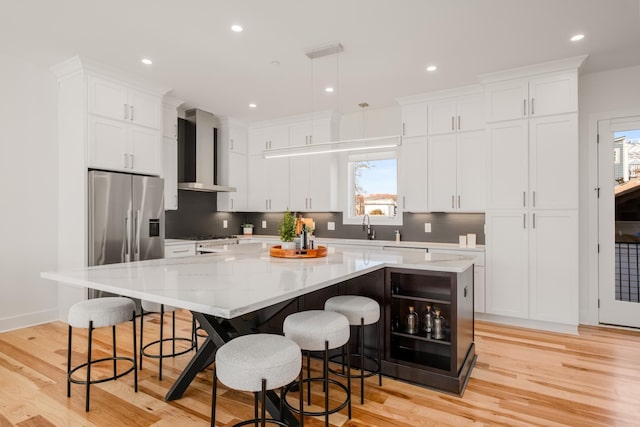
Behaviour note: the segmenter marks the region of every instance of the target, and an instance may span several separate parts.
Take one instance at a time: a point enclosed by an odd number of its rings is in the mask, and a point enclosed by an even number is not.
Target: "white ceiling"
[[[373,109],[395,105],[395,98],[476,83],[478,74],[587,54],[582,73],[640,65],[640,0],[224,0],[2,0],[0,19],[0,53],[26,58],[39,64],[51,65],[78,54],[134,74],[172,89],[175,96],[186,101],[187,107],[196,107],[247,122],[335,108],[341,113],[356,111],[360,102],[368,102]],[[339,41],[345,48],[341,54],[313,60],[306,57],[305,51]],[[579,31],[587,35],[583,41],[573,44],[568,38]],[[339,90],[330,95],[323,92],[324,84],[337,84]],[[243,25],[244,33],[234,33],[229,30],[234,22]],[[155,64],[146,67],[139,62],[142,57],[152,58]],[[424,68],[431,63],[438,66],[436,73],[427,73]],[[248,103],[255,102],[259,107],[250,111]]]

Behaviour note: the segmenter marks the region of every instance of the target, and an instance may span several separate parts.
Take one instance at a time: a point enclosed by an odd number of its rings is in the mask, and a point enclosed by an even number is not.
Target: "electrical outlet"
[[[228,220],[223,220],[223,227],[224,229],[228,228]]]
[[[267,222],[268,221],[264,220],[262,222],[262,227],[263,229],[267,228]]]
[[[425,223],[424,225],[424,229],[425,233],[430,233],[431,231],[431,223]]]
[[[328,222],[327,225],[327,230],[330,231],[335,231],[335,222]]]

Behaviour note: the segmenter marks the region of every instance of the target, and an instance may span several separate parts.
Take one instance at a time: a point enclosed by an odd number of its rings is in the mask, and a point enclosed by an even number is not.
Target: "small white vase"
[[[281,249],[288,250],[295,250],[296,248],[295,242],[281,242]]]

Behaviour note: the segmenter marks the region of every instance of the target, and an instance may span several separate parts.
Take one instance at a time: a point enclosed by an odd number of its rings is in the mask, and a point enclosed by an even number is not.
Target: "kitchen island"
[[[208,334],[207,341],[198,351],[167,396],[168,400],[179,398],[197,373],[213,361],[216,349],[234,336],[259,330],[276,333],[281,327],[281,321],[289,312],[322,307],[327,297],[343,293],[355,293],[375,298],[382,307],[381,319],[384,348],[382,368],[383,374],[461,395],[475,361],[473,338],[473,258],[449,254],[432,254],[418,251],[402,252],[363,249],[329,248],[328,255],[322,258],[290,259],[269,257],[269,245],[255,243],[236,246],[235,251],[173,259],[163,259],[81,268],[64,271],[42,273],[42,277],[69,285],[95,289],[169,305],[191,310]],[[410,303],[422,309],[427,301],[439,305],[443,311],[447,324],[446,339],[436,340],[425,334],[410,335],[402,332],[402,317]],[[392,292],[391,281],[397,282],[399,290]]]

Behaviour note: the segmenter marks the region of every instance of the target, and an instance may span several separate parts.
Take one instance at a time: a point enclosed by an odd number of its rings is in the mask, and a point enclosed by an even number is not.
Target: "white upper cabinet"
[[[485,154],[486,148],[484,131],[476,131],[457,134],[446,134],[428,137],[428,206],[431,211],[457,212],[466,211],[483,211],[485,206],[484,184],[485,180]]]
[[[221,127],[218,132],[217,163],[217,183],[221,185],[235,187],[237,191],[231,192],[221,192],[217,193],[217,210],[230,212],[247,210],[248,184],[248,177],[247,170],[248,165],[247,148],[248,130],[246,126],[233,123]]]
[[[486,88],[486,103],[487,121],[492,122],[525,118],[531,118],[577,111],[578,104],[577,89],[577,72],[570,72],[552,73],[526,79],[518,79],[488,84]]]
[[[407,137],[427,135],[427,102],[423,102],[419,103],[403,105],[402,110],[402,136]]]
[[[122,83],[90,75],[88,79],[89,95],[88,109],[90,113],[117,120],[122,120],[130,123],[155,129],[160,129],[161,125],[162,105],[162,97]]]
[[[174,210],[178,209],[178,198],[177,177],[178,173],[177,156],[177,135],[178,137],[177,124],[178,115],[177,108],[184,102],[169,95],[163,97],[162,135],[163,157],[162,159],[163,169],[162,177],[164,178],[164,192],[165,210]]]
[[[428,201],[427,197],[428,191],[428,175],[426,166],[428,162],[428,146],[426,136],[420,136],[418,137],[407,137],[403,138],[399,170],[402,181],[402,197],[400,204],[403,211],[408,212],[424,212],[428,210]]]
[[[435,135],[449,133],[484,129],[485,125],[484,106],[484,97],[480,94],[430,102],[428,109],[428,129],[430,135]]]

